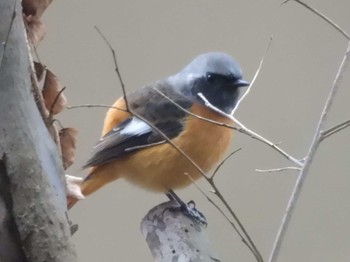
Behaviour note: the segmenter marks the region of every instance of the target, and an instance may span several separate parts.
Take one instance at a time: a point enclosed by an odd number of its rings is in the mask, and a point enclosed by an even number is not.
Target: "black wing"
[[[147,86],[127,96],[129,105],[134,112],[146,119],[164,133],[167,137],[171,139],[179,135],[183,129],[186,113],[176,105],[156,92],[152,87],[155,87],[183,108],[189,109],[192,103],[188,98],[174,91],[163,83],[159,83],[153,86]],[[157,133],[150,125],[134,116],[132,116],[116,126],[99,141],[93,149],[91,157],[83,167],[105,164],[135,151],[165,143],[167,143],[163,136]]]

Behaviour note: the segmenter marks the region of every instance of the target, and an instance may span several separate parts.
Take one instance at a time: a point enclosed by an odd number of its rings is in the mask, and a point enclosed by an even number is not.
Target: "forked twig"
[[[196,182],[189,174],[185,173],[184,175],[188,176],[192,183],[196,188],[208,201],[210,203],[220,212],[229,224],[233,227],[234,231],[238,234],[242,241],[254,255],[258,261],[262,261],[264,260],[260,259],[259,254],[256,254],[256,251],[249,245],[244,237],[235,224],[229,218],[221,208],[207,195],[202,188],[198,186]]]
[[[216,174],[226,161],[230,157],[237,152],[241,150],[240,148],[234,151],[221,161],[221,162],[210,177],[205,177],[205,178],[209,184],[210,184],[213,189],[211,192],[217,196],[227,209],[234,219],[235,222],[237,223],[238,227],[247,238],[247,239],[251,246],[251,248],[249,247],[247,241],[246,243],[242,237],[242,242],[246,244],[253,253],[257,260],[257,261],[262,262],[264,261],[260,253],[246,230],[238,217],[226,200],[219,189],[216,185],[214,179]],[[234,228],[238,228],[235,225]]]
[[[302,169],[299,174],[298,178],[296,182],[291,196],[288,202],[287,208],[278,231],[271,253],[269,260],[269,262],[276,262],[281,248],[282,243],[286,234],[296,203],[299,197],[305,180],[314,157],[319,146],[322,141],[322,130],[327,119],[329,111],[332,105],[335,96],[339,88],[342,76],[349,62],[350,56],[350,43],[349,41],[347,49],[344,55],[341,63],[331,88],[319,120],[312,143],[311,144],[305,159],[304,165]]]
[[[247,135],[254,139],[255,139],[268,145],[284,156],[286,158],[291,161],[295,164],[299,166],[303,166],[303,163],[292,156],[283,150],[275,144],[258,134],[244,126],[241,122],[237,120],[234,116],[227,114],[219,109],[212,105],[202,93],[198,93],[197,95],[201,98],[207,107],[220,114],[227,117],[233,121],[239,128],[237,129],[238,131]]]
[[[204,121],[221,126],[235,130],[265,144],[271,147],[286,158],[291,161],[298,166],[302,166],[302,162],[298,160],[286,152],[277,145],[280,143],[274,143],[265,138],[249,129],[242,124],[242,123],[232,116],[220,110],[214,106],[200,93],[198,95],[205,103],[208,107],[226,117],[234,121],[239,127],[227,124],[210,119],[197,115],[189,111],[168,97],[163,93],[159,90],[155,88],[152,88],[157,92],[175,105],[180,109],[192,116]]]
[[[111,52],[112,52],[112,56],[114,61],[115,68],[115,72],[117,73],[118,78],[121,85],[122,90],[124,98],[127,111],[129,110],[129,106],[128,102],[127,95],[124,82],[123,81],[119,68],[117,61],[117,59],[116,54],[114,49],[108,40],[97,26],[95,26],[95,28],[104,41],[108,46]]]
[[[323,140],[331,135],[336,133],[349,126],[348,120],[324,132],[322,130],[327,119],[327,115],[332,105],[333,100],[337,92],[344,72],[349,61],[350,46],[350,42],[349,40],[348,46],[338,70],[325,104],[317,126],[314,137],[304,161],[304,165],[298,176],[298,178],[295,184],[292,194],[290,198],[279,229],[270,255],[269,262],[276,262],[292,215],[303,185],[304,180],[305,180],[314,157],[320,144]],[[350,40],[350,36],[335,23],[326,16],[312,7],[299,0],[293,0],[302,5],[327,22],[346,38]],[[288,2],[291,0],[287,0],[283,4]]]
[[[215,175],[216,175],[219,170],[228,159],[235,154],[241,150],[243,149],[241,148],[239,148],[237,149],[232,152],[221,161],[212,174],[209,178],[209,179],[213,179]]]

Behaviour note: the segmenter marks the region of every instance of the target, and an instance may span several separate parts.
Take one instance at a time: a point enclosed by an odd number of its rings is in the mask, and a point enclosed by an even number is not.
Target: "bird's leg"
[[[207,222],[205,217],[202,212],[201,212],[197,209],[194,201],[192,200],[187,203],[187,204],[183,201],[181,199],[173,190],[169,190],[166,194],[166,195],[170,200],[178,203],[180,207],[175,207],[167,209],[174,212],[179,211],[183,212],[186,216],[202,224],[207,225]]]

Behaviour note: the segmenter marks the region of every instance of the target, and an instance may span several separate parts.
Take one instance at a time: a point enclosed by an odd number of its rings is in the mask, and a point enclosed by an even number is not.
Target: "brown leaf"
[[[75,153],[77,137],[77,130],[73,128],[64,128],[60,130],[59,134],[61,146],[62,158],[63,166],[65,170],[74,163],[75,157]]]
[[[35,16],[30,15],[25,17],[26,23],[27,34],[28,34],[29,43],[35,47],[37,47],[39,43],[44,37],[46,33],[46,28],[45,24],[41,22],[39,18]]]
[[[63,87],[56,76],[51,71],[47,69],[46,74],[44,86],[42,92],[42,93],[44,100],[45,105],[47,109],[51,114],[51,115],[55,115],[59,113],[64,109],[67,104],[67,100],[63,93],[62,94]]]
[[[50,4],[51,4],[52,0],[22,0],[22,5],[24,14],[29,15],[37,16],[39,19],[43,13]]]
[[[46,67],[42,64],[38,62],[34,62],[35,73],[36,73],[37,78],[38,82],[41,82],[42,81],[45,74],[44,73],[46,69]]]

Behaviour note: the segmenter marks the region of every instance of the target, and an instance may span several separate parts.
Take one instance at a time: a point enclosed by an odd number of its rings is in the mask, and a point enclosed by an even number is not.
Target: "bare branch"
[[[221,208],[207,195],[201,187],[199,187],[195,180],[187,173],[183,174],[185,175],[190,179],[192,183],[196,188],[208,201],[210,203],[218,210],[232,227],[237,234],[238,234],[241,239],[241,240],[248,248],[253,254],[256,257],[257,261],[262,261],[259,257],[260,254],[254,250],[244,237],[237,227],[234,223],[234,222],[229,219],[229,218]],[[209,192],[211,192],[215,194],[214,190],[213,190]]]
[[[290,170],[294,170],[299,171],[302,169],[299,167],[283,167],[283,168],[267,169],[266,170],[260,169],[255,169],[256,172],[263,173],[267,173],[280,172]]]
[[[295,164],[299,166],[303,166],[303,163],[292,156],[283,150],[275,144],[263,137],[244,126],[241,122],[237,120],[234,116],[227,114],[214,106],[208,101],[202,93],[198,93],[197,95],[203,100],[206,106],[218,113],[227,117],[233,121],[235,122],[235,124],[239,126],[239,130],[238,131],[247,135],[254,139],[255,139],[268,145],[284,156],[286,158],[291,161]]]
[[[299,197],[305,180],[308,174],[309,169],[318,148],[322,140],[322,135],[321,131],[325,124],[335,96],[340,86],[343,74],[349,62],[350,56],[350,43],[349,41],[348,46],[343,58],[332,86],[318,123],[313,140],[311,144],[305,160],[304,164],[296,182],[291,196],[288,203],[286,211],[284,215],[278,232],[275,240],[269,260],[269,262],[276,262],[284,239],[296,204]]]
[[[31,53],[31,49],[30,45],[27,40],[27,47],[30,61],[31,75],[32,89],[34,98],[39,111],[47,127],[49,127],[47,119],[48,113],[45,105],[44,102],[43,96],[40,88],[39,83],[35,69],[33,57]],[[25,35],[26,34],[27,30],[24,30]],[[45,76],[44,80],[46,78],[46,74]],[[44,85],[45,81],[43,81]]]
[[[235,112],[238,108],[240,104],[250,92],[250,91],[256,80],[260,72],[265,58],[269,50],[272,43],[272,41],[273,37],[271,35],[270,40],[263,56],[260,62],[257,70],[249,86],[246,91],[237,102],[234,108],[231,112],[231,115],[234,115]]]
[[[350,126],[350,120],[347,120],[321,133],[321,141],[322,141],[332,135],[339,132],[344,129]]]
[[[109,105],[101,104],[81,104],[83,105],[67,106],[66,109],[71,110],[69,109],[86,108],[111,108],[125,112],[129,112],[125,109],[124,109],[117,107]]]
[[[286,158],[299,166],[303,166],[301,162],[283,150],[278,146],[281,143],[273,143],[267,139],[256,133],[247,128],[237,120],[237,119],[230,115],[225,113],[214,106],[200,93],[197,95],[204,101],[206,106],[219,113],[220,114],[225,116],[233,120],[239,127],[234,126],[230,125],[220,122],[209,119],[195,114],[187,110],[182,107],[159,90],[155,88],[152,88],[157,92],[165,98],[171,102],[179,108],[190,115],[195,117],[201,120],[206,121],[210,123],[229,128],[235,130],[248,136],[256,140],[268,145],[284,156]]]
[[[108,40],[104,35],[100,29],[96,26],[94,27],[103,39],[111,51],[114,62],[115,67],[115,71],[117,74],[119,81],[120,82],[124,98],[127,111],[128,109],[129,111],[129,107],[125,85],[122,79],[117,61],[116,53],[114,49]]]
[[[339,32],[347,39],[350,40],[350,35],[333,21],[325,15],[316,9],[308,5],[302,1],[298,0],[293,0],[306,8],[318,16],[329,24]],[[281,5],[285,4],[292,0],[285,0]]]
[[[164,98],[168,100],[168,101],[172,103],[180,109],[190,115],[196,118],[213,124],[229,128],[240,132],[239,128],[235,127],[236,126],[226,124],[221,122],[206,118],[199,115],[195,114],[184,108],[176,102],[167,96],[162,92],[156,88],[154,86],[153,89],[154,90]]]
[[[209,179],[213,179],[215,175],[216,175],[219,170],[228,159],[233,155],[243,149],[241,148],[239,148],[237,149],[232,152],[222,160],[216,168],[213,173],[210,177]]]
[[[236,222],[237,222],[238,226],[246,237],[248,242],[251,246],[250,251],[251,249],[258,262],[262,262],[264,261],[259,251],[255,245],[255,244],[249,235],[245,228],[236,214],[226,200],[216,185],[213,179],[207,179],[208,183],[211,185],[214,190],[213,192],[220,200],[228,210]],[[248,245],[244,240],[243,242],[248,246]]]

